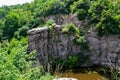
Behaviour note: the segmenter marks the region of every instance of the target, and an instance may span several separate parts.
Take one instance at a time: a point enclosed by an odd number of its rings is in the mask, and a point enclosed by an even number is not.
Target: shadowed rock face
[[[80,52],[80,46],[74,44],[73,41],[74,38],[76,38],[72,35],[67,36],[63,33],[62,32],[62,27],[58,25],[57,24],[54,28],[54,31],[51,31],[47,28],[49,27],[36,28],[28,31],[28,52],[35,50],[37,51],[38,57],[41,62],[44,62],[48,60],[48,57],[56,58],[57,57],[65,57],[70,54],[74,54]],[[92,64],[99,64],[105,66],[107,66],[111,64],[112,63],[117,65],[120,66],[120,35],[113,35],[98,37],[95,32],[89,32],[84,34],[88,42],[89,50],[87,51],[90,51],[83,54],[89,54],[92,62]]]
[[[73,39],[76,38],[72,35],[69,36],[62,33],[62,27],[57,25],[57,26],[54,27],[54,31],[53,29],[52,31],[47,28],[49,27],[36,28],[29,31],[28,32],[28,52],[30,52],[34,50],[36,50],[38,55],[39,60],[43,62],[45,62],[48,60],[48,56],[50,58],[55,58],[60,56],[62,57],[66,57],[66,55],[73,54],[77,52],[80,52],[80,48],[77,46],[73,44]]]
[[[120,35],[113,35],[98,37],[95,32],[90,32],[85,35],[88,41],[89,47],[89,53],[91,56],[91,60],[94,61],[92,62],[96,64],[100,64],[106,66],[112,65],[111,64],[111,63],[115,64],[119,66],[120,66]]]

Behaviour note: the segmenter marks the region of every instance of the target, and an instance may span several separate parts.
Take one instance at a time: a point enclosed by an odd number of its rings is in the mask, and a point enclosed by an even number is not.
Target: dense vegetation
[[[43,18],[49,16],[49,15],[62,14],[72,14],[77,13],[78,17],[78,18],[80,21],[86,19],[88,19],[88,24],[94,26],[96,28],[98,35],[103,36],[101,35],[115,34],[119,34],[120,32],[120,21],[119,23],[120,17],[119,15],[120,11],[120,7],[119,0],[34,0],[31,4],[28,3],[21,5],[8,6],[4,6],[0,8],[0,40],[7,39],[9,40],[13,38],[14,37],[18,39],[19,39],[26,36],[26,31],[32,28],[37,27],[44,24]]]
[[[26,50],[27,40],[23,37],[26,37],[27,36],[26,31],[33,28],[45,25],[44,18],[50,15],[61,14],[65,14],[67,15],[76,13],[79,20],[81,21],[87,19],[88,21],[86,25],[94,28],[99,36],[113,34],[120,34],[120,1],[118,0],[35,0],[31,3],[26,3],[22,5],[6,6],[2,6],[0,9],[0,57],[0,80],[33,80],[33,78],[37,78],[34,80],[42,80],[46,78],[43,76],[42,75],[39,67],[33,66],[32,65],[33,62],[36,62],[36,60],[34,61],[33,59],[34,57],[31,53],[30,55],[26,54]],[[79,33],[74,26],[73,27],[70,26],[72,25],[71,23],[67,29],[68,31],[72,29],[69,28],[72,28],[74,27],[74,31],[71,32],[77,31],[76,32],[77,37],[75,41],[75,42],[79,44],[81,44],[81,42],[85,43],[84,36],[82,35],[78,35]],[[48,25],[55,21],[47,22],[47,26]],[[68,63],[69,64],[73,67],[74,64],[70,64],[69,60]],[[44,77],[42,79],[41,76]],[[70,57],[69,59],[71,59],[71,56]],[[76,57],[75,60],[77,61]],[[50,75],[46,75],[49,76],[50,78]],[[74,57],[74,56],[72,57],[73,59]],[[41,74],[41,75],[37,75],[40,74]]]
[[[26,54],[26,50],[27,46],[26,47],[27,41],[27,39],[26,38],[22,38],[20,41],[14,38],[13,38],[9,44],[7,41],[4,41],[4,43],[0,45],[0,80],[51,80],[53,77],[51,75],[47,74],[44,76],[42,76],[41,67],[38,65],[40,65],[36,59],[36,55],[35,51],[31,52],[30,54]],[[36,65],[33,65],[34,64]]]

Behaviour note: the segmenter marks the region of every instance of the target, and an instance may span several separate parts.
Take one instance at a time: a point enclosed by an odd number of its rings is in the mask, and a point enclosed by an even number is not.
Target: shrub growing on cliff
[[[49,19],[46,23],[47,26],[52,26],[53,22],[54,23],[56,22],[52,19]]]
[[[64,59],[63,57],[60,57],[56,58],[53,62],[57,65],[61,65],[59,66],[66,67],[67,69],[71,69],[82,65],[83,64],[87,63],[85,62],[90,62],[90,57],[87,55],[82,54],[84,53],[79,53],[75,54],[66,56],[68,57]]]
[[[78,28],[72,23],[68,24],[62,29],[62,32],[67,34],[79,36],[80,34],[80,32]]]
[[[83,50],[87,50],[88,49],[87,42],[83,34],[74,24],[71,23],[67,25],[63,28],[62,32],[63,30],[63,33],[70,35],[74,35],[75,37],[73,41],[76,45],[80,45],[82,47],[79,49]]]

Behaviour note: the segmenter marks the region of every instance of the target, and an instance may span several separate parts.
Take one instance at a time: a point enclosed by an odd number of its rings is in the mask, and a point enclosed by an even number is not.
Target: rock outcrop
[[[113,35],[98,37],[95,32],[91,32],[85,35],[88,41],[89,47],[89,52],[91,59],[94,64],[98,64],[106,66],[108,66],[112,64],[114,64],[120,66],[120,35]]]
[[[74,36],[70,35],[72,36],[68,36],[63,33],[62,32],[62,27],[58,25],[56,26],[55,26],[53,31],[50,31],[48,27],[36,28],[29,31],[28,32],[28,52],[30,52],[34,50],[36,50],[40,61],[45,62],[48,60],[48,56],[50,58],[56,58],[60,56],[62,57],[66,57],[66,55],[73,54],[79,52],[80,52],[80,50],[79,46],[74,45],[73,42]]]
[[[55,28],[55,32],[52,32],[52,35],[51,33],[48,28],[49,27],[36,28],[28,31],[28,52],[31,52],[32,50],[36,50],[40,61],[44,62],[45,61],[49,58],[47,57],[53,57],[55,58],[59,56],[64,57],[69,54],[74,54],[80,52],[80,46],[75,45],[73,42],[73,40],[75,37],[71,35],[70,36],[66,36],[63,32],[62,34],[62,27],[57,25],[57,26],[53,27]],[[108,66],[111,64],[114,64],[120,66],[120,35],[113,35],[98,37],[95,32],[87,32],[85,35],[86,38],[88,42],[89,49],[87,53],[84,53],[90,55],[90,58],[92,62],[92,64],[97,64],[101,65]]]

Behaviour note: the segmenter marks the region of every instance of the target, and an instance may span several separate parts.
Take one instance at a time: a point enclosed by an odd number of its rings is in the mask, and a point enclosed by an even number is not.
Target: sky
[[[34,1],[32,0],[0,0],[0,7],[4,5],[10,5],[23,4],[24,3]]]

